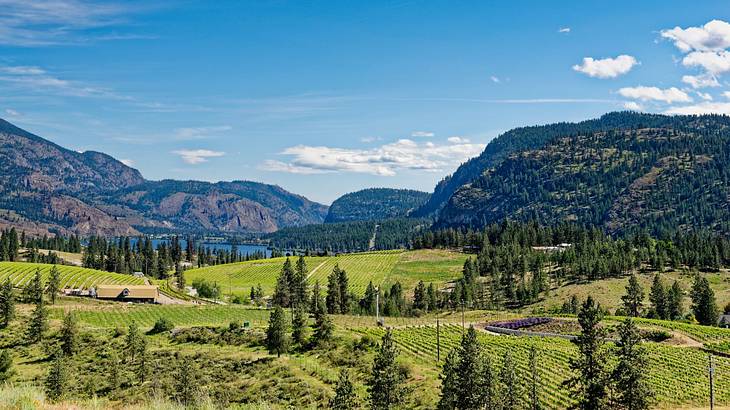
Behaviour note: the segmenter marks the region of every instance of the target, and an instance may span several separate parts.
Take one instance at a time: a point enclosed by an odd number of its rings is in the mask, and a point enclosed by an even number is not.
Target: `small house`
[[[125,302],[148,303],[157,303],[159,298],[159,291],[158,286],[152,285],[98,285],[96,289],[96,295],[97,299],[106,300],[112,300]]]

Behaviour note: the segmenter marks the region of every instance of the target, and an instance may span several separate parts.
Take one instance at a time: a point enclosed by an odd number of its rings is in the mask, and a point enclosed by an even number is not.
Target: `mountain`
[[[55,233],[89,235],[134,235],[147,231],[230,233],[259,232],[272,232],[282,227],[297,226],[322,222],[329,208],[288,192],[277,186],[245,181],[211,183],[196,181],[148,181],[136,170],[105,154],[91,151],[81,153],[66,149],[0,119],[0,223],[0,227],[14,226],[34,234]]]
[[[519,127],[500,135],[490,142],[479,156],[471,159],[463,164],[451,175],[446,177],[437,184],[432,195],[427,202],[411,214],[416,217],[423,217],[437,214],[446,204],[454,193],[462,186],[477,178],[487,169],[495,166],[513,153],[521,151],[539,148],[555,137],[588,132],[604,131],[616,128],[627,127],[640,128],[650,126],[658,126],[666,121],[667,116],[651,115],[628,112],[606,114],[598,119],[593,119],[575,123],[564,122],[546,125]]]
[[[624,112],[608,114],[596,120],[571,125],[561,124],[542,126],[544,143],[540,146],[512,151],[501,161],[485,169],[468,183],[458,187],[439,214],[437,226],[479,226],[504,219],[521,220],[535,219],[546,224],[569,221],[603,227],[610,232],[623,232],[644,229],[654,233],[688,229],[709,229],[726,234],[730,233],[730,117],[713,115],[699,116],[659,116]]]
[[[407,216],[413,210],[423,205],[429,197],[428,193],[414,190],[381,188],[371,188],[347,194],[334,201],[330,207],[325,222],[328,223],[358,221],[380,220]]]

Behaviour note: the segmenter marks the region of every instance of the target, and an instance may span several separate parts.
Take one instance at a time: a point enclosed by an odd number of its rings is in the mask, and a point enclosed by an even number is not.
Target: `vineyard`
[[[60,278],[61,288],[89,288],[101,284],[143,284],[143,280],[130,275],[106,272],[97,270],[65,265],[56,265],[59,272]],[[8,277],[15,287],[24,287],[33,277],[37,269],[41,269],[42,280],[47,281],[51,269],[54,265],[46,264],[17,262],[0,262],[0,281],[4,282]]]
[[[463,254],[445,251],[383,251],[381,252],[359,253],[325,257],[306,257],[310,284],[319,281],[322,286],[326,285],[327,278],[336,264],[348,273],[350,289],[356,294],[361,295],[371,280],[376,285],[389,285],[398,281],[407,289],[412,290],[418,281],[431,282],[440,285],[457,278],[461,275],[461,269],[466,258]],[[248,294],[251,288],[260,284],[265,294],[270,295],[273,291],[278,276],[286,258],[274,258],[271,259],[251,261],[193,269],[186,272],[186,280],[189,284],[196,279],[203,279],[218,283],[225,293],[240,294]]]

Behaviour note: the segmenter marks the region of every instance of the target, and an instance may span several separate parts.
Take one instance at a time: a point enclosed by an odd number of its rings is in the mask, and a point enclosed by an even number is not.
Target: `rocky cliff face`
[[[322,222],[327,212],[327,207],[286,191],[279,187],[246,181],[223,182],[214,184],[196,181],[146,181],[138,171],[103,153],[90,151],[80,153],[66,149],[0,119],[0,226],[13,226],[35,232],[73,233],[83,235],[135,235],[149,229],[170,231],[205,232],[272,232],[280,228]]]

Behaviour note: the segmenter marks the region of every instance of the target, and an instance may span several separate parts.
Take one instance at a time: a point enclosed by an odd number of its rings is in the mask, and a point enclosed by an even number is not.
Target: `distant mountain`
[[[322,222],[327,213],[327,207],[286,191],[276,186],[244,181],[211,183],[194,181],[146,181],[138,171],[103,153],[89,151],[82,153],[69,150],[19,128],[4,120],[0,121],[0,227],[13,226],[38,234],[51,232],[104,235],[134,235],[144,231],[188,231],[218,233],[272,232],[280,228]]]
[[[520,220],[535,219],[546,224],[567,221],[602,227],[611,232],[623,232],[644,229],[654,233],[686,229],[709,229],[730,235],[730,116],[669,116],[624,113],[608,114],[598,119],[575,124],[557,124],[538,127],[540,136],[521,142],[522,146],[532,146],[503,154],[503,160],[483,169],[469,182],[458,187],[439,214],[437,226],[480,226],[504,219]],[[525,135],[515,131],[517,136]]]
[[[356,221],[380,220],[407,216],[410,212],[424,204],[429,197],[428,193],[414,190],[381,188],[371,188],[347,194],[334,201],[330,207],[325,222],[330,223]]]
[[[594,132],[623,127],[632,127],[637,128],[658,125],[665,122],[667,117],[656,115],[639,114],[628,112],[619,112],[607,114],[598,119],[594,119],[576,123],[569,123],[565,122],[546,125],[521,127],[508,131],[492,140],[478,157],[472,158],[463,164],[451,175],[446,177],[437,184],[432,195],[424,205],[412,213],[412,216],[421,217],[437,214],[446,204],[454,193],[462,186],[470,182],[481,175],[484,171],[498,164],[510,155],[516,152],[539,148],[555,137],[571,135],[588,132]]]

